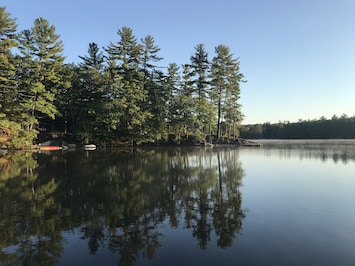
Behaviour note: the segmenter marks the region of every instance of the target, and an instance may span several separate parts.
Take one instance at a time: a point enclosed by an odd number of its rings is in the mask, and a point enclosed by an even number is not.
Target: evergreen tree
[[[16,37],[17,24],[15,19],[10,17],[10,14],[5,11],[7,10],[3,7],[0,7],[0,70],[1,68],[0,77],[0,116],[2,117],[7,116],[12,114],[14,106],[14,100],[16,96],[16,82],[14,78],[15,74],[15,66],[14,57],[11,52],[12,48],[17,46]]]
[[[71,64],[64,64],[61,68],[61,72],[63,88],[61,89],[59,93],[56,97],[56,104],[57,108],[61,115],[60,119],[57,116],[56,121],[57,127],[61,129],[66,134],[75,132],[77,123],[79,119],[77,115],[80,111],[79,105],[81,97],[79,96],[80,92],[79,90],[80,86],[79,87],[80,82],[79,67],[73,63]]]
[[[168,93],[168,102],[167,100],[168,108],[167,121],[169,129],[169,133],[172,132],[176,133],[175,132],[176,126],[178,125],[178,121],[177,119],[179,111],[180,113],[181,107],[178,102],[179,90],[180,80],[179,69],[178,65],[174,63],[172,63],[168,65],[167,70],[167,75],[165,81],[165,89]]]
[[[86,56],[79,56],[79,58],[83,60],[83,63],[82,64],[85,68],[95,70],[93,71],[100,72],[103,68],[103,64],[105,60],[105,57],[102,52],[99,51],[99,48],[97,44],[93,42],[91,43],[89,43],[88,51],[88,55]]]
[[[151,113],[143,108],[143,106],[147,98],[148,93],[144,87],[144,77],[142,73],[139,69],[141,62],[142,46],[138,44],[131,28],[124,27],[116,32],[120,36],[120,41],[116,44],[111,42],[106,50],[109,56],[110,65],[114,74],[114,75],[110,77],[114,77],[112,86],[118,89],[112,97],[118,100],[119,104],[115,105],[119,108],[118,112],[120,116],[119,123],[116,128],[120,129],[118,133],[128,136],[133,144],[141,141],[147,136],[147,132],[144,126],[147,120],[151,117]]]
[[[55,27],[45,19],[41,17],[34,21],[33,27],[29,30],[24,30],[20,37],[20,44],[19,48],[22,55],[22,64],[20,69],[18,78],[21,78],[19,100],[24,113],[23,122],[24,128],[30,131],[34,130],[39,124],[41,118],[49,117],[54,119],[58,112],[54,102],[61,81],[60,70],[64,60],[62,53],[63,49],[63,45],[59,38],[60,36],[55,33]]]
[[[244,116],[241,111],[242,106],[239,102],[240,96],[240,90],[239,83],[241,82],[242,74],[238,74],[239,70],[239,62],[238,64],[238,70],[234,72],[237,75],[232,75],[230,82],[230,84],[233,89],[227,91],[225,105],[225,113],[224,117],[226,124],[228,127],[228,137],[232,136],[234,140],[239,134],[238,128],[243,120]]]
[[[12,136],[11,132],[16,125],[11,124],[7,116],[12,113],[13,109],[13,104],[16,94],[16,87],[15,80],[13,79],[15,72],[15,68],[11,52],[11,48],[17,45],[15,37],[16,37],[16,31],[17,27],[16,20],[10,17],[10,14],[6,12],[5,7],[0,7],[0,70],[1,68],[0,77],[0,146],[6,147],[8,144],[8,142]]]
[[[194,105],[196,109],[195,111],[197,116],[197,130],[204,134],[207,133],[209,136],[214,119],[213,111],[213,107],[209,99],[209,86],[208,73],[210,69],[210,64],[208,58],[208,53],[206,52],[203,44],[198,44],[195,48],[195,54],[190,58],[191,64],[190,66],[191,70],[190,74],[193,79],[194,91],[193,96],[195,99],[195,103]]]
[[[195,108],[193,100],[193,85],[192,87],[193,82],[190,77],[190,66],[186,64],[187,65],[183,65],[182,81],[181,88],[179,96],[179,101],[181,108],[180,112],[179,112],[183,135],[185,135],[187,139],[190,134],[196,134],[197,115],[195,111]]]
[[[122,106],[123,102],[122,99],[123,83],[123,77],[118,68],[117,60],[112,56],[107,59],[107,71],[105,71],[105,77],[107,89],[107,97],[106,108],[107,112],[106,123],[109,130],[112,130],[123,135],[121,127],[122,123],[121,124],[121,119],[123,115],[124,106]]]
[[[238,59],[233,59],[233,56],[230,52],[230,48],[224,45],[220,45],[215,48],[216,54],[212,61],[211,73],[212,97],[217,107],[217,139],[221,138],[221,126],[222,122],[229,123],[226,126],[233,128],[233,134],[236,134],[235,127],[242,119],[242,116],[240,110],[241,106],[238,102],[240,95],[240,89],[239,84],[242,80],[243,76],[239,71],[239,63]]]
[[[156,54],[160,51],[160,48],[156,45],[155,44],[154,38],[152,36],[148,35],[143,39],[141,39],[142,47],[142,64],[143,70],[145,77],[150,77],[155,74],[156,71],[157,73],[157,67],[154,63],[158,62],[163,59]]]
[[[241,106],[238,102],[240,95],[239,85],[243,77],[239,70],[239,60],[233,58],[227,46],[221,45],[216,47],[216,54],[211,65],[208,59],[208,55],[203,44],[195,46],[195,52],[190,58],[190,63],[183,66],[181,78],[179,72],[179,67],[175,64],[171,64],[166,68],[167,72],[163,73],[157,64],[162,58],[158,56],[160,49],[155,43],[153,37],[149,35],[138,42],[131,29],[127,27],[118,30],[119,41],[108,45],[105,50],[108,56],[103,55],[96,43],[90,43],[87,55],[78,57],[83,61],[79,65],[70,64],[64,65],[63,45],[55,31],[55,27],[42,17],[36,19],[31,29],[16,33],[16,20],[10,17],[4,7],[0,7],[0,142],[3,147],[14,147],[20,143],[31,144],[40,130],[60,130],[67,133],[77,133],[83,137],[103,140],[107,138],[125,137],[136,143],[161,140],[167,137],[169,133],[174,133],[179,142],[182,135],[186,138],[193,136],[199,141],[203,141],[217,125],[217,138],[221,137],[221,124],[225,125],[225,133],[229,136],[238,134],[237,127],[242,119]],[[11,52],[13,48],[18,48],[20,54],[15,56]]]
[[[21,120],[21,112],[18,105],[18,96],[16,76],[16,68],[19,64],[18,58],[12,54],[11,49],[17,47],[18,47],[17,36],[16,32],[17,28],[16,20],[7,13],[5,7],[0,7],[0,88],[0,148],[18,148],[22,146],[26,146],[31,144],[34,137],[35,136],[22,130],[20,122]]]
[[[163,59],[157,55],[160,50],[160,48],[155,44],[153,36],[148,35],[143,39],[141,39],[142,50],[141,67],[141,71],[143,75],[144,89],[147,93],[147,98],[144,102],[142,109],[150,113],[151,115],[150,119],[148,119],[145,127],[150,136],[150,140],[160,140],[166,137],[168,129],[166,124],[167,112],[168,91],[164,88],[163,84],[165,79],[164,75],[155,64]]]
[[[80,97],[82,117],[80,120],[80,129],[84,132],[91,132],[91,134],[96,135],[96,139],[106,133],[107,127],[104,123],[106,120],[108,110],[106,105],[107,95],[104,74],[104,64],[105,58],[102,52],[100,52],[96,43],[89,43],[88,56],[78,56],[84,61],[80,65],[80,86],[79,84],[81,99]]]

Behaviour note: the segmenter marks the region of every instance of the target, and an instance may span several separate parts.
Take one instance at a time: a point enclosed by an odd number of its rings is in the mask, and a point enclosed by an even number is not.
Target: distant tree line
[[[297,122],[292,123],[288,122],[281,122],[273,124],[269,123],[249,125],[243,125],[240,129],[240,134],[242,138],[259,139],[346,139],[355,138],[355,116],[349,117],[345,114],[340,117],[334,115],[331,119],[327,119],[324,117],[314,120],[300,120]]]
[[[217,138],[237,136],[240,123],[243,117],[238,101],[240,97],[240,84],[244,80],[239,68],[239,59],[232,56],[229,47],[221,44],[215,47],[215,56],[210,60],[203,44],[197,45],[189,63],[179,66],[175,62],[161,68],[157,63],[163,59],[159,56],[160,49],[155,43],[153,37],[149,35],[138,40],[129,27],[123,27],[117,31],[117,40],[100,49],[96,43],[90,43],[86,55],[79,56],[80,63],[64,64],[63,44],[53,25],[41,17],[35,20],[32,28],[18,32],[16,21],[6,10],[4,6],[0,8],[0,147],[23,147],[41,141],[49,132],[82,142],[93,141],[99,144],[113,144],[119,141],[126,141],[133,144],[152,142],[171,141],[177,143],[202,141],[209,137]]]

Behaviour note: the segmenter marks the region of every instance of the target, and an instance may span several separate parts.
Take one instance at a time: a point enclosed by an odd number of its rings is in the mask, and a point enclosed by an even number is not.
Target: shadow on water
[[[163,246],[163,230],[170,229],[189,233],[200,249],[205,250],[210,244],[222,248],[229,248],[242,229],[242,222],[246,215],[246,211],[242,209],[242,196],[240,190],[244,173],[239,161],[237,149],[226,150],[198,149],[157,149],[155,150],[139,150],[134,152],[110,151],[96,151],[91,153],[79,151],[65,153],[55,152],[48,154],[17,152],[10,152],[0,158],[0,264],[9,265],[44,265],[65,264],[65,246],[68,240],[64,237],[74,231],[79,232],[79,237],[87,246],[87,262],[102,249],[108,251],[120,265],[133,265],[139,260],[153,260],[158,249]]]

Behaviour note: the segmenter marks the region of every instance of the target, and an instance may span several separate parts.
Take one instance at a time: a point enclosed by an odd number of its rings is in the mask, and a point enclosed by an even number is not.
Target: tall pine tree
[[[45,19],[41,17],[34,21],[33,27],[29,30],[24,30],[20,37],[20,49],[22,56],[22,64],[19,70],[19,78],[21,78],[20,91],[19,95],[20,103],[24,112],[23,125],[29,131],[33,130],[39,125],[39,121],[48,117],[54,119],[58,112],[54,103],[55,97],[58,92],[58,88],[61,81],[60,70],[64,60],[62,53],[63,49],[63,43],[59,40],[60,36],[55,33],[55,27]]]
[[[167,68],[167,75],[165,79],[165,83],[164,84],[165,88],[164,90],[168,92],[167,102],[168,108],[167,118],[168,130],[169,133],[174,133],[180,140],[181,131],[180,133],[179,126],[181,120],[179,121],[180,114],[182,108],[179,99],[179,94],[181,79],[180,81],[179,69],[178,65],[174,63],[170,63]]]
[[[79,56],[83,61],[80,65],[80,79],[79,83],[80,97],[79,101],[80,105],[80,110],[81,118],[79,123],[81,132],[89,132],[93,136],[88,137],[89,139],[93,138],[102,140],[107,132],[107,125],[105,124],[108,111],[106,103],[107,99],[106,83],[105,78],[105,70],[104,66],[105,58],[103,54],[99,49],[97,43],[89,43],[88,55],[84,56]]]
[[[147,136],[147,141],[161,140],[167,136],[166,118],[167,118],[167,99],[168,95],[166,90],[164,88],[163,83],[164,75],[156,64],[163,59],[157,55],[160,49],[155,43],[154,38],[149,35],[142,39],[141,40],[142,49],[141,66],[141,70],[143,75],[144,85],[144,89],[147,93],[147,97],[142,107],[146,111],[152,114],[145,124],[145,128],[149,136]]]
[[[217,130],[216,135],[218,140],[222,135],[222,122],[225,122],[227,128],[231,128],[235,138],[236,130],[236,126],[242,121],[241,106],[238,102],[240,95],[240,87],[239,85],[244,76],[240,72],[238,59],[233,59],[233,57],[228,46],[222,45],[218,45],[215,49],[216,54],[212,61],[211,74],[212,97],[217,108]],[[229,135],[232,135],[231,130],[229,130]]]
[[[128,136],[133,144],[137,143],[143,140],[148,133],[145,128],[145,122],[151,117],[151,113],[144,108],[143,106],[147,98],[148,93],[144,86],[144,75],[140,70],[142,50],[142,46],[138,44],[136,39],[131,29],[126,26],[116,32],[120,38],[118,43],[111,43],[106,49],[111,70],[112,83],[111,88],[116,88],[111,97],[119,103],[115,105],[119,108],[116,112],[120,114],[119,123],[116,127],[119,133],[123,135]]]
[[[6,12],[6,8],[0,7],[0,70],[0,113],[3,118],[6,115],[10,115],[13,111],[14,103],[13,103],[16,96],[16,80],[14,79],[15,75],[15,59],[11,51],[12,48],[17,46],[16,37],[16,31],[17,27],[16,20],[10,17],[10,14]]]
[[[209,98],[209,76],[210,64],[208,59],[208,55],[203,44],[198,44],[195,48],[195,54],[191,56],[190,60],[191,62],[190,67],[191,71],[190,75],[192,78],[194,87],[194,91],[193,96],[195,100],[194,106],[197,117],[197,131],[203,138],[205,134],[209,135],[213,126],[214,122],[213,107]]]
[[[196,111],[193,95],[194,91],[193,84],[190,73],[191,73],[190,66],[186,63],[183,67],[182,78],[181,89],[179,93],[179,101],[181,108],[179,112],[179,116],[181,124],[181,130],[183,135],[187,138],[191,135],[195,135],[197,130],[196,131],[196,126],[198,123],[198,117]]]
[[[16,34],[17,27],[16,20],[7,13],[5,7],[0,7],[0,85],[0,148],[15,147],[20,144],[26,143],[26,139],[22,139],[19,137],[21,128],[19,123],[17,123],[16,110],[16,102],[17,90],[15,76],[15,66],[16,62],[15,58],[11,52],[11,48],[17,47]]]

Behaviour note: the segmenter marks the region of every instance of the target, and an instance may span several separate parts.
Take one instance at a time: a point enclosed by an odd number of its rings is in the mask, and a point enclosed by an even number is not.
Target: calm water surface
[[[87,152],[81,150],[43,153],[9,152],[0,158],[0,265],[344,265],[355,266],[355,141],[263,141],[263,148],[177,148],[141,149],[134,152],[128,151],[99,150]]]

